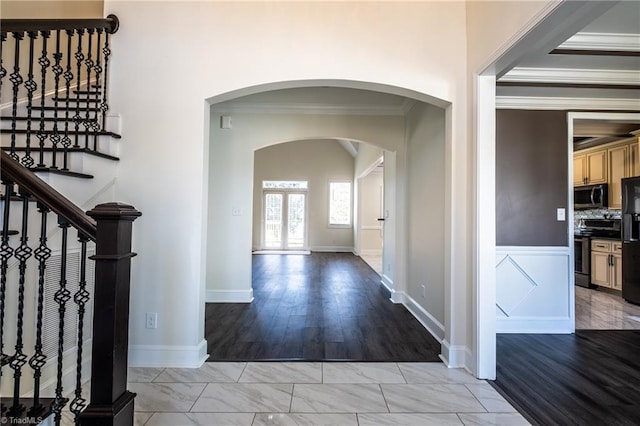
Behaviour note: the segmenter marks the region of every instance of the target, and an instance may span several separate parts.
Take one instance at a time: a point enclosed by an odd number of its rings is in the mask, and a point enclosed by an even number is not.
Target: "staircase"
[[[1,20],[0,107],[1,174],[0,207],[0,356],[0,424],[106,425],[132,425],[134,395],[126,390],[129,299],[132,223],[140,214],[131,206],[105,201],[87,212],[77,206],[110,200],[108,189],[115,179],[119,134],[109,130],[119,125],[117,119],[108,115],[108,68],[111,51],[109,41],[118,28],[118,18],[111,15],[105,19],[47,20]]]

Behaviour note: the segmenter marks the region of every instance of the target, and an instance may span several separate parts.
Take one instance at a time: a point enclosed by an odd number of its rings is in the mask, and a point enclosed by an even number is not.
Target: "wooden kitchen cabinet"
[[[591,283],[604,287],[620,290],[622,289],[622,246],[621,242],[606,240],[592,239],[591,244]]]
[[[606,183],[608,178],[607,169],[607,150],[600,150],[598,151],[591,152],[584,154],[579,154],[574,156],[573,178],[575,187],[576,186],[591,184]]]
[[[609,175],[608,179],[609,185],[609,193],[608,208],[618,209],[621,208],[622,202],[622,194],[621,179],[625,178],[630,176],[629,170],[630,166],[630,149],[629,144],[617,147],[608,150],[608,165]]]

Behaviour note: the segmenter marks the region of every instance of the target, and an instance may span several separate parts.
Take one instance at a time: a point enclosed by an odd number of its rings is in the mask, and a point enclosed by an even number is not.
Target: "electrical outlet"
[[[425,298],[426,298],[426,289],[425,285],[423,285],[421,286],[422,290],[422,297]]]
[[[146,328],[149,329],[157,329],[157,318],[158,314],[154,312],[147,312],[145,317],[146,323]]]

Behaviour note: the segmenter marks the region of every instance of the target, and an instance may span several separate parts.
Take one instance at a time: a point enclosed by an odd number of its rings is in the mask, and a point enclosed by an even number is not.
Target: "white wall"
[[[408,115],[406,129],[407,147],[406,152],[408,176],[407,201],[407,224],[409,229],[407,245],[407,283],[406,296],[409,300],[409,307],[414,309],[419,317],[424,316],[423,320],[432,332],[441,339],[444,338],[445,244],[445,231],[443,226],[446,214],[445,197],[445,111],[439,108],[422,104],[416,104]]]
[[[229,206],[237,205],[249,213],[252,202],[253,148],[239,152],[228,146],[212,145],[212,159],[209,163],[209,141],[217,139],[212,128],[210,140],[206,100],[233,92],[245,94],[270,88],[315,85],[368,88],[407,95],[443,106],[451,104],[447,133],[449,178],[447,185],[452,216],[446,222],[452,273],[449,280],[455,295],[452,306],[469,293],[469,200],[467,120],[465,5],[461,2],[427,2],[405,3],[383,2],[191,2],[106,0],[104,14],[117,13],[122,27],[112,39],[110,106],[123,117],[123,134],[119,180],[116,189],[116,199],[133,204],[145,215],[135,223],[134,250],[140,254],[133,262],[132,278],[131,359],[134,364],[193,365],[204,359],[205,264],[224,248],[218,244],[223,240],[232,260],[209,281],[223,289],[230,284],[230,269],[238,268],[239,282],[250,290],[251,218],[246,214],[230,221]],[[233,231],[239,243],[228,246],[225,236],[206,228],[215,212],[207,216],[209,194],[220,196],[219,214],[225,213],[224,223]],[[465,345],[466,312],[453,310],[449,326],[462,328],[451,336],[454,345]],[[352,138],[375,143],[387,131],[374,122],[368,138]],[[144,329],[144,312],[158,312],[158,329]],[[206,186],[219,178],[225,179],[230,190],[218,195]],[[223,173],[216,161],[216,151],[231,155],[221,168],[238,167],[238,172]],[[324,126],[320,134],[329,136]],[[298,139],[288,137],[274,142]]]
[[[256,150],[254,160],[253,233],[253,249],[261,249],[261,235],[263,193],[262,180],[308,180],[307,204],[308,214],[308,248],[312,250],[353,251],[353,235],[352,228],[328,227],[329,197],[329,181],[353,181],[354,159],[336,140],[306,140],[275,145]]]

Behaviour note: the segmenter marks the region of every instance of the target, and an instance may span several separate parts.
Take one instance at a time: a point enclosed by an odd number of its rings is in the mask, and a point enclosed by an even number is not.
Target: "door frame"
[[[266,188],[262,190],[261,203],[261,218],[260,222],[261,226],[261,237],[260,242],[261,250],[288,251],[309,250],[309,198],[308,189],[305,190],[297,189]],[[282,217],[282,246],[279,248],[266,247],[265,242],[265,199],[267,194],[283,194]],[[304,242],[303,247],[292,249],[294,248],[287,248],[287,243],[288,237],[286,233],[288,222],[288,194],[303,194],[305,197],[305,211],[304,218],[305,222],[304,227]]]

